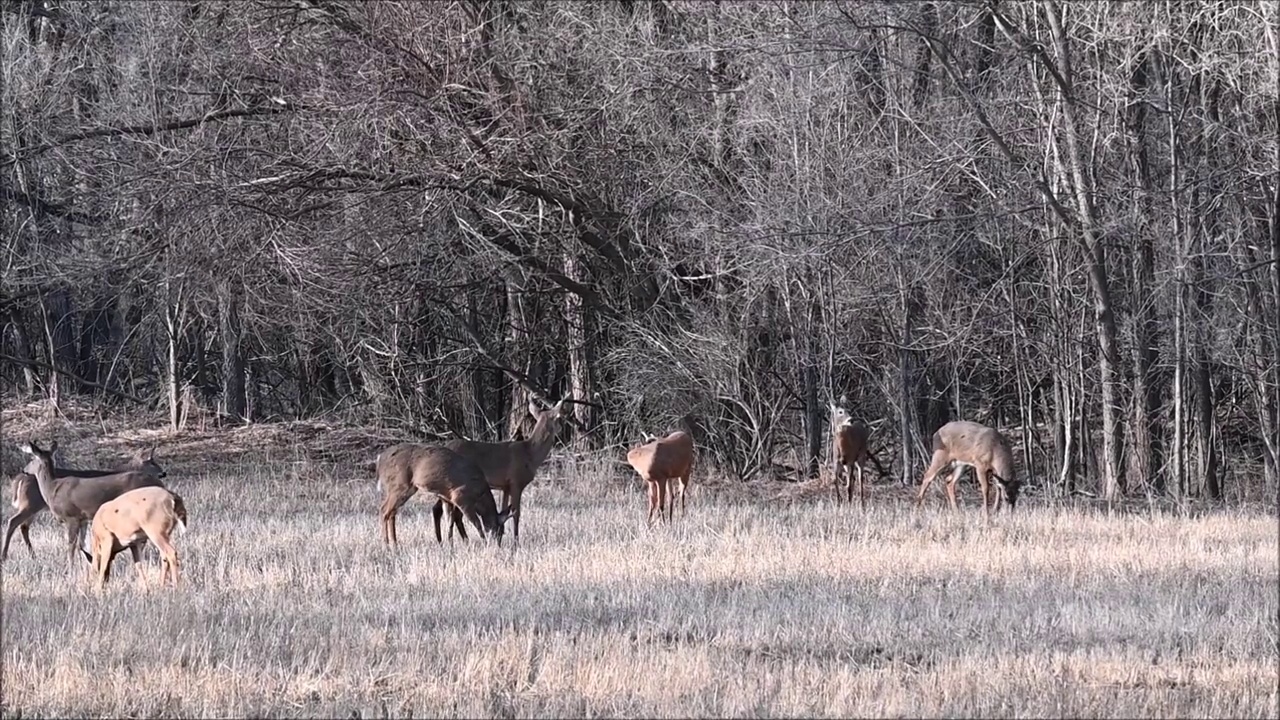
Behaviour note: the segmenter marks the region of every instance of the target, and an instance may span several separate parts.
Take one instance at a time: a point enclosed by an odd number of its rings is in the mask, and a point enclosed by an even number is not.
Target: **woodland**
[[[673,2],[210,0],[171,2],[2,0],[0,107],[0,375],[5,403],[84,401],[109,411],[151,413],[174,429],[315,418],[404,429],[421,437],[503,439],[528,432],[528,403],[574,399],[565,442],[584,451],[619,446],[690,420],[706,466],[732,480],[815,478],[829,461],[830,403],[841,400],[874,430],[872,444],[894,478],[914,485],[929,458],[931,433],[952,418],[989,423],[1010,438],[1028,482],[1044,494],[1258,500],[1280,489],[1280,2]]]

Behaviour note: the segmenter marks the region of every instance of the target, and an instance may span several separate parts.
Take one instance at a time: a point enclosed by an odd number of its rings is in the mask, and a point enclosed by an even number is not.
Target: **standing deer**
[[[8,519],[3,548],[0,552],[0,560],[6,560],[11,540],[16,530],[21,530],[22,538],[34,560],[35,554],[29,536],[30,523],[37,515],[48,507],[41,493],[35,477],[24,472],[16,475],[10,480],[11,502],[16,512]],[[156,461],[154,455],[156,447],[152,446],[148,454],[140,450],[125,463],[112,470],[80,470],[55,467],[53,473],[55,479],[73,475],[89,478],[102,477],[132,470],[144,472],[158,479],[166,477],[167,473]]]
[[[694,444],[691,434],[679,429],[663,438],[653,439],[627,452],[627,461],[647,484],[649,493],[649,506],[648,521],[652,523],[655,508],[660,520],[666,510],[668,522],[674,518],[675,498],[670,495],[670,485],[672,481],[679,483],[679,495],[682,512],[687,515],[685,500],[694,457]]]
[[[854,491],[855,475],[860,506],[866,508],[866,495],[864,481],[864,465],[869,458],[882,477],[888,474],[870,449],[869,442],[870,429],[862,422],[854,421],[846,410],[833,403],[831,407],[833,415],[833,480],[835,497],[838,503],[841,499],[841,480],[842,474],[847,482],[847,501],[852,503]]]
[[[991,504],[997,509],[1006,498],[1011,512],[1015,507],[1021,484],[1016,478],[1012,453],[1005,438],[995,429],[970,421],[953,421],[944,425],[934,433],[932,461],[923,476],[917,500],[917,508],[922,504],[926,490],[933,479],[949,465],[954,463],[954,470],[946,484],[946,491],[951,509],[956,510],[955,486],[965,468],[970,466],[974,468],[982,496],[984,515],[989,518],[990,510],[988,506],[989,490],[988,475],[996,480],[998,492]]]
[[[130,490],[101,505],[95,513],[85,542],[100,589],[104,586],[109,576],[110,564],[117,554],[127,547],[132,551],[136,577],[145,584],[145,579],[136,550],[150,541],[156,545],[161,555],[160,586],[170,577],[174,586],[178,585],[179,573],[178,555],[171,542],[172,537],[185,531],[188,518],[182,497],[162,487],[149,486]]]
[[[462,455],[442,446],[403,443],[384,450],[379,456],[376,464],[377,486],[382,493],[381,520],[384,543],[393,547],[397,542],[395,518],[399,508],[420,490],[437,496],[438,501],[433,513],[437,541],[441,542],[441,513],[438,509],[443,502],[451,508],[451,519],[461,527],[460,518],[464,515],[483,537],[491,534],[501,545],[504,523],[512,513],[510,508],[499,512],[483,472],[478,465]]]
[[[78,474],[69,474],[60,478],[54,478],[52,457],[58,446],[54,440],[47,451],[41,449],[33,442],[23,444],[20,449],[32,456],[24,471],[36,478],[38,488],[49,509],[66,526],[68,547],[73,565],[80,543],[81,535],[101,505],[131,490],[144,487],[165,487],[159,478],[142,471],[127,471],[96,477]],[[136,559],[138,549],[132,548]]]
[[[503,442],[487,442],[459,439],[446,442],[443,446],[469,459],[480,467],[490,488],[502,491],[504,510],[511,513],[513,537],[518,542],[523,491],[534,481],[536,471],[548,456],[556,439],[565,403],[564,398],[551,409],[541,411],[533,400],[529,404],[529,411],[536,421],[528,439]],[[450,533],[454,527],[461,529],[461,524],[454,513]],[[442,508],[442,501],[438,501],[432,513],[438,517]]]

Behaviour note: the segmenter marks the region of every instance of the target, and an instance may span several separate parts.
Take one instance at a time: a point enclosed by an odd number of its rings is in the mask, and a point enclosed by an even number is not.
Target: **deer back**
[[[509,487],[512,482],[527,482],[532,479],[533,468],[527,440],[504,442],[488,442],[463,439],[456,439],[444,443],[444,447],[468,460],[478,466],[490,487],[502,489]]]
[[[187,513],[178,496],[162,486],[144,486],[127,491],[101,505],[93,516],[92,533],[100,537],[109,533],[117,538],[122,545],[145,535],[144,530],[149,529],[155,532],[167,533],[180,521],[185,525]]]
[[[628,462],[645,479],[667,479],[687,475],[692,465],[694,445],[691,437],[686,431],[675,431],[667,436],[633,449],[628,454]]]
[[[993,469],[999,474],[1012,473],[1012,453],[1005,439],[996,429],[971,421],[951,421],[935,432],[933,439],[933,448],[935,452],[941,450],[947,453],[951,460]]]
[[[419,490],[445,498],[460,508],[473,507],[489,529],[497,522],[497,508],[485,476],[480,466],[465,456],[444,446],[406,443],[391,447],[378,458],[378,476],[386,488],[410,483]]]
[[[848,464],[861,460],[867,448],[870,430],[866,425],[860,422],[855,421],[844,423],[836,427],[833,439],[834,449],[837,457],[841,463]]]
[[[157,477],[144,471],[128,471],[103,476],[91,477],[77,475],[64,477],[61,482],[67,483],[65,491],[55,494],[52,509],[59,515],[90,520],[102,505],[132,490],[150,487],[165,488],[164,483]]]

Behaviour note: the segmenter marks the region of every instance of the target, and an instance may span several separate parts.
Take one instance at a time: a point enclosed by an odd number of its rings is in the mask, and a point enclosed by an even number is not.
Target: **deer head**
[[[53,455],[56,451],[58,446],[56,440],[51,440],[50,445],[48,450],[41,450],[34,440],[23,444],[19,447],[21,451],[32,456],[32,458],[24,469],[24,472],[33,476],[37,474],[37,470],[42,462],[47,464],[51,473],[53,466]]]

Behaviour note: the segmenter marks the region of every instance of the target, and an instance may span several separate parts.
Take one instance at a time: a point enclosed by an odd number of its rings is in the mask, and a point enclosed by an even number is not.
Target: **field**
[[[123,556],[105,593],[94,593],[80,574],[70,581],[57,527],[45,513],[32,529],[36,560],[16,541],[3,571],[2,715],[146,717],[658,716],[1277,717],[1280,626],[1275,508],[1107,513],[1029,498],[1017,513],[984,526],[972,486],[961,487],[962,511],[944,512],[940,490],[921,513],[911,508],[907,491],[881,483],[866,513],[834,505],[818,484],[738,487],[697,473],[688,512],[672,526],[646,527],[644,488],[610,458],[581,459],[558,449],[527,494],[519,550],[476,542],[435,545],[427,502],[415,497],[400,518],[401,549],[391,553],[380,545],[370,453],[339,446],[315,453],[326,433],[317,430],[288,444],[245,449],[223,447],[212,437],[162,449],[171,487],[184,496],[192,522],[178,542],[185,584],[177,591],[139,588]],[[93,457],[88,434],[76,444],[59,434],[70,458]],[[15,434],[5,429],[5,470],[16,470]],[[157,555],[147,552],[151,580],[159,572]],[[132,448],[163,434],[131,435]]]

